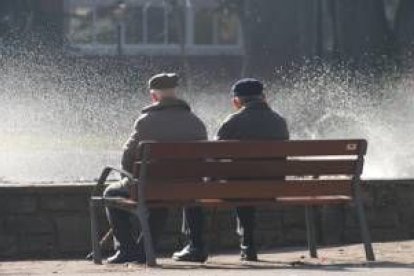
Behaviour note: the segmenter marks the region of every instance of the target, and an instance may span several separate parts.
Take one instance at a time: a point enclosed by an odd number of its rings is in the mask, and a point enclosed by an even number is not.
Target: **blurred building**
[[[116,54],[135,55],[179,55],[184,53],[188,55],[219,55],[223,54],[238,55],[242,54],[242,39],[240,25],[237,15],[222,9],[218,9],[219,1],[187,0],[178,1],[160,0],[127,0],[123,1],[111,0],[65,0],[63,4],[64,24],[64,37],[70,51],[81,54],[90,55],[112,55]]]
[[[381,67],[384,60],[398,56],[400,52],[414,51],[414,28],[412,28],[414,15],[414,0],[262,0],[258,1],[250,0],[0,0],[0,46],[3,41],[16,41],[16,37],[23,37],[23,44],[40,36],[48,44],[70,56],[89,57],[148,57],[152,59],[156,57],[169,57],[202,65],[215,60],[228,66],[229,62],[243,75],[262,71],[271,74],[280,66],[286,67],[314,59],[340,64],[344,62],[358,66],[372,68]]]
[[[237,15],[226,9],[219,8],[220,0],[116,0],[38,0],[34,1],[20,0],[12,1],[7,0],[0,2],[0,25],[5,33],[8,27],[20,34],[36,25],[41,25],[43,31],[50,32],[51,25],[60,26],[58,33],[67,49],[75,53],[90,55],[108,55],[121,53],[128,55],[175,55],[185,53],[189,55],[212,55],[223,54],[238,55],[242,53],[242,40],[240,22]],[[41,24],[46,18],[50,19],[46,24]]]

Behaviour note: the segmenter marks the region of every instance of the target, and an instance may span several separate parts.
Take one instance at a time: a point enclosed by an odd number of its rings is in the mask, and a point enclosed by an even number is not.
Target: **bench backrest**
[[[140,147],[139,161],[134,164],[134,175],[146,183],[145,196],[147,200],[176,201],[189,201],[197,199],[270,199],[283,196],[298,196],[341,195],[352,196],[352,185],[358,181],[362,172],[363,158],[366,152],[367,144],[366,140],[312,140],[308,141],[211,141],[189,142],[141,142]]]

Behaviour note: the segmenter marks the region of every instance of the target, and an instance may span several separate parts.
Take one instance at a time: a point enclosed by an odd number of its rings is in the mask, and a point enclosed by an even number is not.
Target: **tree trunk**
[[[250,61],[251,53],[251,26],[252,22],[251,17],[252,19],[251,10],[251,1],[247,0],[243,0],[240,4],[241,5],[238,13],[239,15],[240,23],[243,45],[243,51],[242,64],[240,74],[241,77],[251,76],[251,59]]]
[[[397,12],[395,23],[395,32],[397,41],[399,44],[400,48],[404,51],[413,49],[414,43],[414,0],[400,0],[400,3]]]
[[[351,0],[347,1],[339,0],[335,0],[336,7],[335,16],[337,19],[338,29],[337,27],[338,46],[338,50],[343,59],[356,61],[356,63],[373,61],[373,58],[383,55],[392,54],[391,45],[391,33],[386,19],[384,5],[383,1],[375,0]],[[368,61],[364,58],[369,56]]]

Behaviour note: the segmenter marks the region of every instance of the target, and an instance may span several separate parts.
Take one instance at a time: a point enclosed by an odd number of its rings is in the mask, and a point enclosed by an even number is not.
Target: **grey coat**
[[[174,98],[168,98],[144,108],[141,115],[136,121],[134,126],[134,130],[124,146],[121,164],[123,169],[132,173],[133,167],[133,163],[136,157],[136,150],[140,141],[146,140],[161,141],[174,141],[207,140],[207,135],[206,128],[202,121],[192,112],[188,104],[182,100]]]
[[[259,101],[252,101],[247,104],[237,112],[229,116],[224,122],[218,131],[217,136],[217,140],[285,140],[289,139],[289,134],[286,122],[284,118],[270,108],[265,102]]]

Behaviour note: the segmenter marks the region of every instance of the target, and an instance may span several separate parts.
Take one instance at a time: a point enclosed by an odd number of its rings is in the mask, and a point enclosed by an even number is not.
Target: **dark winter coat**
[[[125,144],[121,163],[124,170],[132,172],[134,162],[136,155],[136,150],[140,141],[146,140],[161,141],[178,141],[207,140],[207,134],[205,126],[201,120],[192,112],[188,104],[182,100],[174,98],[168,98],[151,105],[143,109],[140,117],[136,120],[132,134]]]
[[[217,139],[220,140],[285,140],[289,139],[289,134],[286,122],[284,118],[274,111],[263,101],[252,101],[247,104],[237,112],[231,115],[224,121],[217,134]]]

